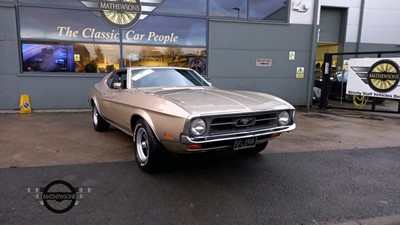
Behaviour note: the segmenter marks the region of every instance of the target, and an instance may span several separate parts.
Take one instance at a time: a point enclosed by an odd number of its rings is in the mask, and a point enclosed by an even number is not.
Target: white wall
[[[365,4],[363,24],[361,40],[362,43],[385,44],[400,44],[400,0],[365,0]],[[348,8],[348,17],[346,35],[346,42],[357,42],[360,18],[362,0],[319,0],[319,7],[331,7]],[[290,11],[290,15],[289,22],[295,24],[312,24],[313,11],[316,0],[292,0]],[[310,6],[307,12],[299,12],[294,9],[294,4],[300,3]],[[320,15],[318,11],[318,22]]]
[[[362,35],[361,40],[362,43],[396,44],[400,44],[400,0],[366,0],[365,7],[363,25]]]

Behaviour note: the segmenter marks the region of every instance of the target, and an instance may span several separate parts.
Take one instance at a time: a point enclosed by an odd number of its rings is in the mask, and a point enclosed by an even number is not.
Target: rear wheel
[[[134,148],[136,159],[138,165],[143,171],[148,172],[153,172],[159,169],[161,163],[166,155],[166,151],[162,145],[157,139],[149,125],[142,119],[139,119],[135,126],[134,133]]]
[[[109,129],[110,125],[107,121],[105,121],[98,111],[97,107],[93,103],[92,110],[92,115],[93,125],[96,131],[103,132],[103,131],[107,131]]]

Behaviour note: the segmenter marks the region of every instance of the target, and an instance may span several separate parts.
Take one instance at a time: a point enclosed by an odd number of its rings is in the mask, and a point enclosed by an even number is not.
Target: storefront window
[[[144,13],[155,13],[164,14],[200,16],[206,16],[207,0],[145,0],[140,1]],[[85,1],[81,0],[65,0],[61,1],[47,0],[18,0],[18,4],[25,6],[42,6],[47,7],[75,9],[90,10],[97,10],[98,1],[94,0]],[[111,2],[116,0],[108,0]]]
[[[137,22],[133,27],[121,31],[107,25],[102,18],[98,17],[90,11],[85,11],[47,8],[25,7],[20,7],[21,38],[32,40],[55,40],[66,41],[87,42],[120,43],[121,39],[126,43],[131,43],[148,45],[175,46],[206,46],[206,18],[188,18],[168,16],[163,16],[149,15]]]
[[[24,72],[34,71],[49,72],[91,73],[89,72],[104,73],[123,66],[176,66],[193,68],[204,76],[206,72],[207,16],[221,18],[250,20],[287,21],[287,0],[151,0],[141,1],[141,11],[137,14],[136,21],[123,29],[110,23],[110,18],[104,15],[105,10],[100,10],[100,1],[67,0],[60,2],[49,0],[18,0],[18,9],[20,33],[21,52],[23,60],[22,67]],[[119,52],[122,45],[123,52]]]
[[[125,66],[171,66],[192,68],[202,75],[206,75],[206,52],[205,48],[191,48],[169,47],[143,46],[124,46],[123,50],[124,58],[124,62]]]
[[[124,43],[148,45],[169,46],[206,46],[206,19],[198,18],[186,18],[166,16],[156,16],[152,15],[139,22],[131,29],[124,30],[122,34]]]
[[[119,68],[119,46],[117,45],[104,44],[72,43],[46,43],[24,42],[22,45],[22,59],[23,63],[22,67],[24,72],[36,71],[43,72],[65,72],[88,73],[105,73],[113,70]]]
[[[102,18],[98,17],[90,11],[74,10],[47,8],[27,7],[19,7],[20,16],[21,38],[25,39],[75,41],[86,42],[106,42],[119,43],[119,30],[109,27]]]
[[[23,63],[22,67],[24,72],[34,71],[49,72],[67,72],[104,73],[120,67],[120,59],[128,55],[132,56],[136,52],[140,52],[139,56],[144,56],[135,61],[125,57],[125,66],[142,65],[146,61],[148,66],[153,57],[161,57],[168,61],[167,65],[189,67],[194,68],[204,75],[205,74],[206,18],[151,15],[147,15],[142,18],[132,27],[122,30],[112,28],[100,17],[94,12],[86,10],[43,8],[28,6],[19,6],[21,43]],[[119,53],[121,44],[125,50],[124,54]],[[158,53],[147,49],[156,48]],[[126,51],[133,48],[133,53]],[[136,47],[129,44],[134,44],[141,47]],[[179,63],[173,60],[180,60]],[[180,1],[170,1],[176,3]]]

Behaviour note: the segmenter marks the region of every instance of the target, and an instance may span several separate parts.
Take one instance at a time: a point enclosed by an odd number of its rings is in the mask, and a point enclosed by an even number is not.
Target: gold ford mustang
[[[253,152],[259,152],[265,149],[269,140],[278,136],[282,133],[294,130],[296,126],[294,121],[295,111],[293,106],[281,99],[274,96],[262,93],[244,91],[222,90],[214,87],[195,71],[187,68],[165,67],[133,67],[120,69],[109,74],[91,89],[90,101],[92,106],[93,125],[96,131],[105,131],[109,129],[110,124],[133,137],[135,154],[139,167],[148,172],[152,171],[158,167],[167,151],[180,153],[201,152],[221,150],[237,150]]]

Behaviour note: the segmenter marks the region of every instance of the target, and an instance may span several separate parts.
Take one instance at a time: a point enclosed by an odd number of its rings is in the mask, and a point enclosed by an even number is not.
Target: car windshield
[[[191,70],[184,69],[168,68],[144,68],[142,69],[133,70],[131,76],[131,84],[132,88],[155,87],[176,87],[199,86],[209,86],[206,80],[199,75],[195,72]]]

